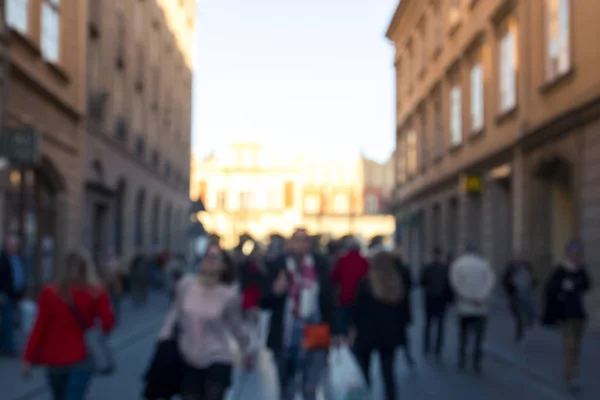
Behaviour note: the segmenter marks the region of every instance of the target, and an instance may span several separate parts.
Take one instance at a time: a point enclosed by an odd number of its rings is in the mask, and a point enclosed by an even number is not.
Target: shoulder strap
[[[78,325],[83,332],[85,332],[86,328],[83,316],[82,314],[75,304],[71,291],[69,290],[68,294],[68,298],[66,299],[65,300],[69,307]]]

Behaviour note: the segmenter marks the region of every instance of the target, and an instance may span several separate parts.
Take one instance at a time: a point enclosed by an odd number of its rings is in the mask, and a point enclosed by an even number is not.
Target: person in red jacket
[[[38,304],[38,314],[28,341],[23,359],[22,374],[25,378],[30,376],[32,366],[45,366],[47,370],[47,378],[54,400],[84,400],[92,375],[92,368],[86,361],[86,347],[84,341],[84,334],[73,311],[72,306],[78,310],[87,328],[91,327],[99,320],[103,330],[106,334],[110,333],[115,323],[115,316],[111,307],[108,293],[100,284],[95,268],[86,250],[77,250],[68,254],[64,267],[56,282],[43,287]]]
[[[332,273],[332,283],[338,294],[337,303],[337,308],[334,327],[334,333],[339,339],[348,337],[351,321],[351,311],[350,309],[353,304],[358,286],[368,273],[369,263],[360,253],[360,243],[354,239],[350,241],[348,251],[337,260]]]

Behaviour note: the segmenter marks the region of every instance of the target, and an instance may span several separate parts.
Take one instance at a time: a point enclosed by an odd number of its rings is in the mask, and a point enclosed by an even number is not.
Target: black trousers
[[[385,389],[386,400],[397,400],[397,396],[394,375],[395,348],[385,349],[375,349],[355,348],[354,353],[358,363],[367,381],[370,386],[370,366],[371,354],[376,351],[379,352],[381,362],[382,376]]]
[[[461,316],[459,320],[459,366],[462,370],[466,365],[466,357],[467,347],[469,343],[469,338],[472,334],[474,336],[473,367],[478,371],[481,367],[481,363],[483,352],[482,346],[483,344],[487,322],[487,318],[483,316]]]
[[[423,334],[424,354],[429,354],[431,347],[431,337],[432,331],[435,325],[435,353],[436,357],[440,357],[443,349],[445,330],[446,306],[446,301],[442,299],[427,298],[425,302],[426,306],[425,325]]]

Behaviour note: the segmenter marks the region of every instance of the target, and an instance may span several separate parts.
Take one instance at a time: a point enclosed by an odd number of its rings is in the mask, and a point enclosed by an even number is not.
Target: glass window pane
[[[22,34],[26,34],[28,30],[28,20],[29,0],[7,0],[6,5],[5,3],[6,23],[11,27]]]

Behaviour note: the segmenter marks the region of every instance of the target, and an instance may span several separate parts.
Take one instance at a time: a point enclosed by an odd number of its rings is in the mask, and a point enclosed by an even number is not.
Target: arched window
[[[115,210],[114,214],[115,218],[114,231],[114,248],[116,252],[119,256],[123,256],[123,217],[125,213],[124,206],[125,208],[125,195],[126,185],[124,179],[120,179],[117,185],[117,189],[115,195],[114,204]]]
[[[167,204],[165,208],[164,219],[164,223],[162,231],[163,237],[163,244],[165,250],[171,250],[171,237],[172,215],[172,208],[171,204]]]
[[[139,248],[144,246],[144,233],[145,229],[144,222],[145,214],[144,210],[145,204],[145,189],[139,189],[136,200],[135,207],[135,233],[134,242],[136,247]]]
[[[160,200],[157,195],[154,199],[152,213],[152,247],[160,247],[159,227],[160,211]],[[158,250],[160,249],[155,249]]]

